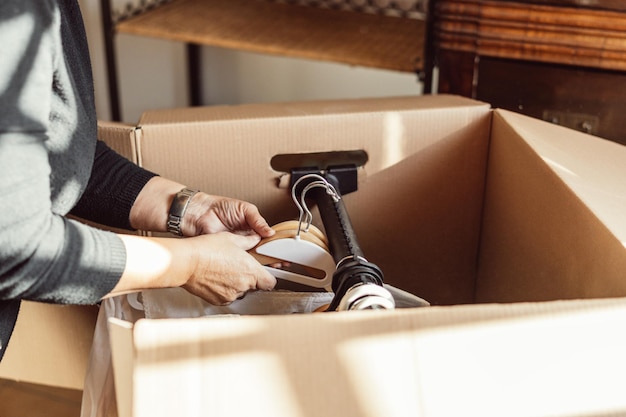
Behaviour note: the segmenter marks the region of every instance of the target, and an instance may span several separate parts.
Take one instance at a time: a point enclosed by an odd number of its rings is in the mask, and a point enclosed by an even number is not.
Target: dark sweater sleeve
[[[89,82],[83,77],[72,77],[63,56],[62,16],[56,0],[2,0],[0,4],[0,36],[2,40],[0,74],[0,305],[1,346],[5,346],[20,299],[59,303],[90,304],[97,302],[115,287],[123,273],[126,262],[125,246],[117,234],[93,228],[66,218],[65,213],[76,200],[89,172],[82,167],[91,165],[97,131],[85,113],[92,107],[87,94],[81,95],[80,90],[90,91]],[[61,176],[58,171],[61,159],[68,165]],[[78,3],[63,2],[64,6],[78,10]],[[72,173],[74,163],[81,168]],[[79,87],[75,82],[88,83]],[[67,28],[79,27],[80,22]]]
[[[130,210],[141,190],[150,179],[157,175],[134,164],[108,147],[104,142],[98,140],[92,173],[85,191],[76,205],[70,213],[75,216],[107,226],[131,230],[129,219]]]

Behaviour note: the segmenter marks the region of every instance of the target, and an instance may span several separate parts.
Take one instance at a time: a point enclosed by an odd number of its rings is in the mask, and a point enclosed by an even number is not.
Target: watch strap
[[[191,199],[199,191],[187,188],[184,188],[175,195],[169,210],[167,225],[167,231],[178,236],[183,236],[181,228],[182,220]]]

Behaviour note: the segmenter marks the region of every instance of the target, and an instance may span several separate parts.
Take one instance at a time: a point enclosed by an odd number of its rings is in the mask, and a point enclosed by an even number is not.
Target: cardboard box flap
[[[479,415],[483,416],[540,415],[604,415],[626,412],[626,400],[620,383],[626,370],[626,337],[621,330],[626,324],[626,301],[618,299],[539,303],[439,307],[381,312],[359,312],[257,317],[216,317],[201,319],[140,320],[134,327],[135,363],[126,363],[122,369],[134,368],[134,417],[182,415],[195,415],[202,410],[210,410],[214,416],[355,416],[428,416]],[[178,401],[152,401],[156,398],[174,398]]]
[[[509,112],[499,110],[494,113],[489,159],[476,298],[477,302],[491,302],[535,301],[578,298],[626,296],[626,253],[622,239],[626,231],[624,220],[616,214],[626,212],[626,184],[623,180],[626,169],[618,161],[626,156],[626,148],[575,131]]]
[[[32,302],[22,301],[19,317],[12,337],[0,366],[0,377],[14,380],[79,390],[83,388],[92,342],[97,313],[97,306],[63,306]]]
[[[542,122],[509,111],[497,110],[496,115],[506,121],[534,150],[543,160],[572,190],[621,242],[626,246],[626,163],[626,147],[617,143],[552,124]]]
[[[133,371],[132,366],[127,366],[133,363],[135,354],[133,342],[133,324],[116,318],[109,318],[108,329],[110,333],[111,359],[114,371],[113,376],[116,389],[116,400],[119,417],[132,417],[133,393]]]
[[[104,141],[110,147],[118,153],[130,160],[136,164],[138,163],[138,157],[134,137],[135,127],[127,124],[104,121],[98,121],[98,139]]]

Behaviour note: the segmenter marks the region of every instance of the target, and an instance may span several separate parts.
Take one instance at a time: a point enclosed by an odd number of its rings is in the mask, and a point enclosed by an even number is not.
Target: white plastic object
[[[342,298],[337,309],[339,311],[374,309],[394,309],[395,305],[394,298],[388,290],[382,286],[374,284],[358,284],[351,287]]]
[[[279,261],[284,261],[297,264],[322,271],[325,275],[320,278],[310,276],[272,267],[266,265],[265,268],[276,277],[297,283],[317,288],[323,288],[331,292],[332,278],[335,268],[335,263],[330,253],[323,248],[316,244],[300,238],[294,237],[292,238],[284,238],[271,240],[258,246],[254,249],[258,254],[274,258]]]

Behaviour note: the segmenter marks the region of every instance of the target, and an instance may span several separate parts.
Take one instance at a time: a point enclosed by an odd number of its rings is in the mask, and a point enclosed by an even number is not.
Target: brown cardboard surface
[[[557,125],[544,123],[507,111],[500,110],[495,111],[540,155],[542,159],[593,213],[600,221],[604,223],[621,242],[626,242],[626,221],[621,203],[626,199],[626,182],[624,178],[626,171],[623,161],[626,156],[626,147],[617,143],[588,135],[574,130],[568,130]]]
[[[138,158],[134,136],[135,127],[134,126],[121,123],[104,121],[99,121],[98,126],[98,138],[106,143],[110,147],[136,164],[138,162]]]
[[[485,103],[458,96],[440,95],[430,96],[347,99],[343,100],[323,100],[296,102],[268,103],[214,106],[150,110],[143,113],[138,124],[140,127],[150,125],[154,126],[171,124],[182,125],[200,123],[208,121],[236,121],[283,117],[302,117],[330,115],[340,116],[344,114],[361,113],[376,113],[390,111],[439,110],[444,109],[476,107],[485,107]]]
[[[75,389],[83,388],[96,320],[97,308],[93,306],[60,306],[24,301],[21,306],[18,321],[4,357],[0,365],[0,378]]]
[[[114,379],[117,393],[116,399],[119,416],[131,416],[133,403],[133,366],[127,366],[133,362],[135,350],[133,346],[133,325],[118,319],[115,325],[107,326],[111,333],[111,351],[115,353],[112,357],[114,372]]]
[[[508,112],[498,111],[494,118],[489,166],[477,293],[477,302],[490,302],[535,301],[574,298],[626,296],[626,251],[624,247],[626,227],[623,217],[626,194],[626,169],[623,163],[626,157],[626,147]]]
[[[548,415],[563,416],[582,415],[586,416],[617,415],[626,412],[626,400],[620,382],[626,369],[626,335],[615,330],[626,325],[626,302],[622,299],[498,305],[472,305],[375,312],[369,311],[340,313],[257,317],[153,320],[140,320],[134,327],[134,345],[125,347],[124,352],[135,350],[134,364],[126,363],[122,369],[134,368],[132,417],[181,415],[244,416],[292,417],[363,416],[453,416],[457,415],[508,416]],[[130,333],[127,322],[122,329]]]

